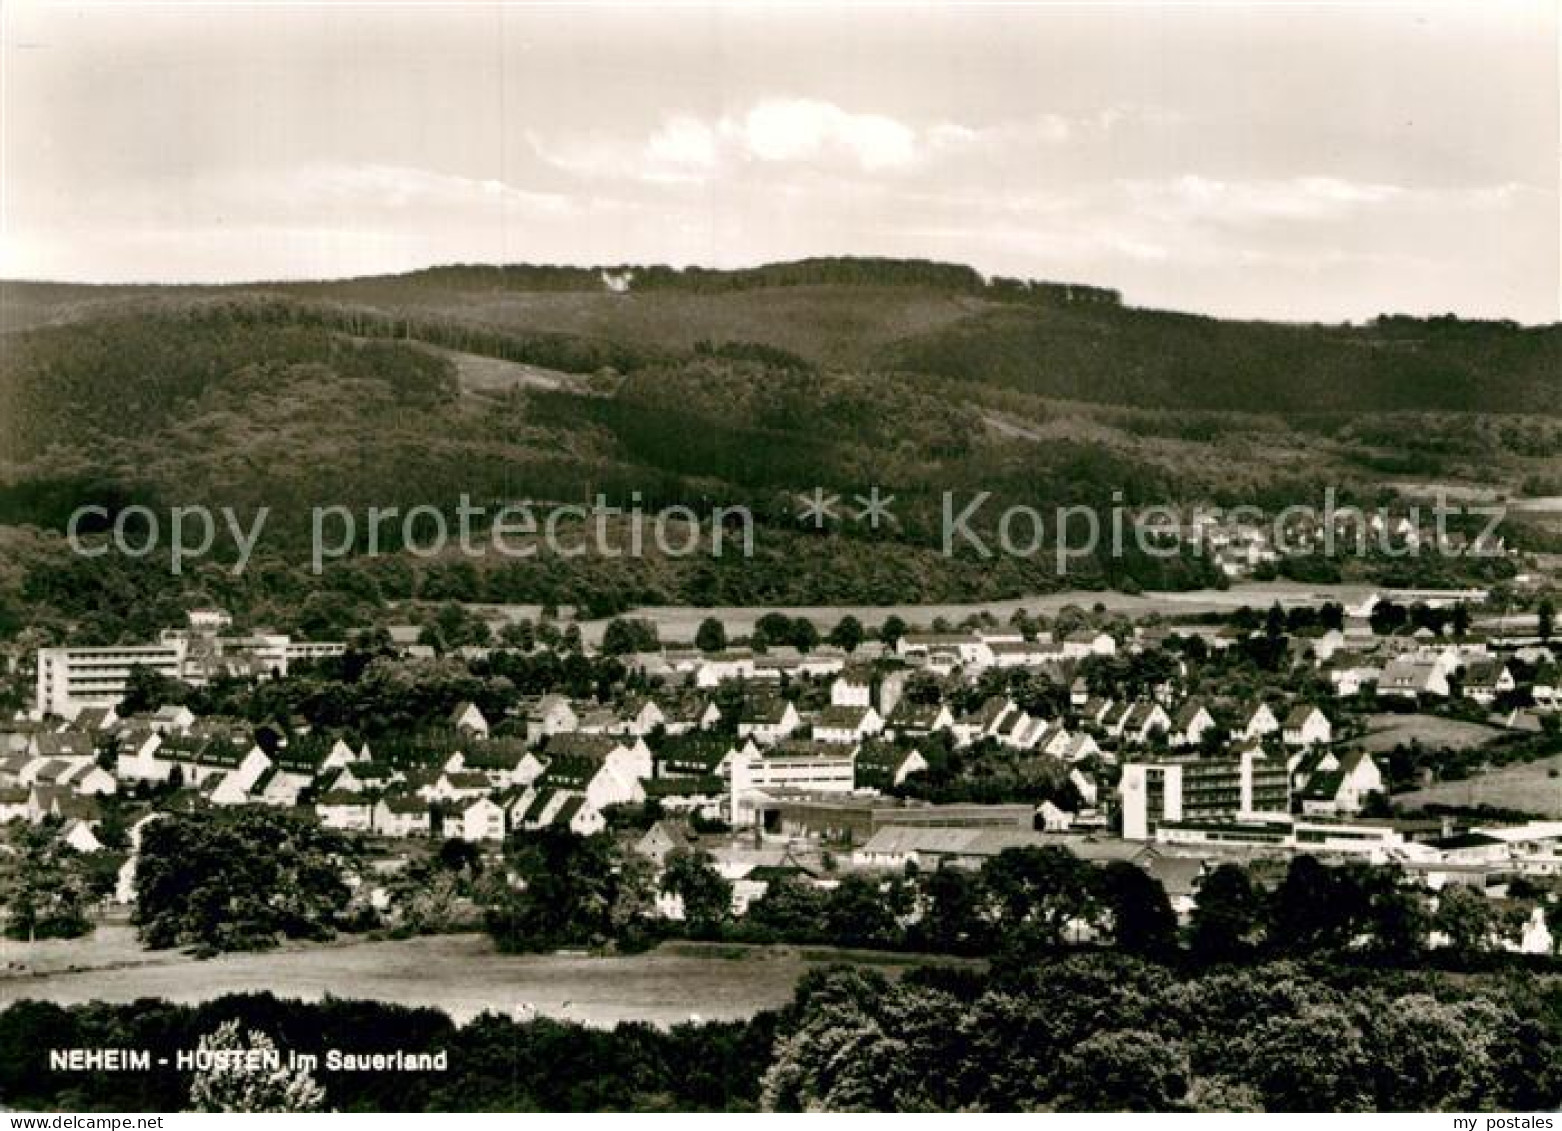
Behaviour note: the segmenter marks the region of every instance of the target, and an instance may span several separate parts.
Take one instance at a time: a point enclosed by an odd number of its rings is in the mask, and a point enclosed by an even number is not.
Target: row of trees
[[[1124,956],[1092,955],[1001,971],[989,977],[931,969],[912,972],[897,983],[861,969],[829,971],[807,977],[783,1019],[762,1095],[766,1107],[782,1110],[921,1111],[985,1110],[1294,1111],[1550,1110],[1562,1097],[1562,1001],[1554,984],[1452,983],[1440,975],[1333,974],[1329,969],[1285,962],[1183,975]]]
[[[742,1022],[597,1028],[487,1013],[460,1025],[436,1010],[331,998],[317,1003],[279,1000],[269,994],[230,996],[194,1006],[155,1001],[71,1006],[23,1000],[0,1012],[0,1088],[14,1107],[49,1110],[517,1110],[1108,1111],[1552,1111],[1562,1099],[1562,992],[1553,984],[1350,970],[1282,962],[1187,975],[1121,955],[1095,954],[994,971],[934,966],[911,969],[896,981],[862,968],[832,967],[806,975],[789,1007]],[[194,1048],[310,1054],[445,1053],[449,1066],[442,1072],[184,1073],[172,1067],[175,1051]],[[47,1050],[67,1047],[144,1048],[159,1066],[147,1072],[49,1072]]]

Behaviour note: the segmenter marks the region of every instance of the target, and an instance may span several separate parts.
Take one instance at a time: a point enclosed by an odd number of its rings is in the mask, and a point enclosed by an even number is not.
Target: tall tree
[[[304,1113],[325,1111],[325,1091],[306,1069],[291,1066],[267,1034],[252,1029],[246,1039],[240,1032],[238,1019],[231,1019],[200,1039],[196,1052],[211,1057],[211,1064],[196,1071],[190,1088],[190,1108],[197,1112],[248,1113]]]
[[[1113,861],[1105,866],[1099,875],[1101,898],[1111,917],[1113,940],[1119,949],[1129,953],[1153,957],[1167,955],[1175,951],[1177,944],[1177,919],[1163,886],[1143,869],[1125,861]]]
[[[681,851],[669,855],[659,886],[663,892],[681,897],[685,922],[692,934],[704,937],[714,936],[731,916],[732,884],[717,872],[710,853]]]
[[[1234,864],[1227,863],[1219,865],[1201,879],[1191,920],[1190,947],[1195,955],[1204,961],[1228,961],[1245,957],[1250,953],[1261,932],[1263,907],[1261,897],[1254,887],[1246,869]]]
[[[723,651],[727,645],[727,636],[723,622],[714,617],[707,617],[699,624],[695,638],[695,645],[701,652],[710,653]]]

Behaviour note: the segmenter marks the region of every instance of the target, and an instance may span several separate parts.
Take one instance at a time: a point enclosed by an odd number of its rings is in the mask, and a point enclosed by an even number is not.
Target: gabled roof
[[[603,759],[582,755],[567,754],[554,756],[539,779],[537,785],[558,789],[585,790],[602,769]]]
[[[827,760],[853,759],[856,749],[846,745],[795,740],[780,743],[773,747],[760,751],[759,756],[762,760],[812,758]]]
[[[889,721],[900,727],[930,727],[937,719],[940,713],[946,709],[942,702],[926,703],[918,703],[902,697],[891,711]]]
[[[732,749],[732,741],[728,737],[691,733],[668,740],[655,755],[655,761],[662,773],[699,774],[715,773],[716,768]]]
[[[1320,709],[1315,706],[1307,704],[1298,704],[1289,711],[1284,721],[1284,729],[1301,729],[1315,713],[1322,715]]]
[[[863,724],[871,708],[867,707],[839,706],[831,706],[819,712],[814,721],[815,728],[821,728],[855,730]]]
[[[369,807],[372,803],[362,795],[344,790],[330,790],[318,797],[315,803],[317,807],[339,807],[343,806],[362,807]]]
[[[106,728],[113,709],[104,707],[86,707],[78,712],[73,723],[73,728],[79,731],[88,732],[101,730]]]
[[[858,771],[879,772],[891,774],[896,772],[914,755],[918,753],[914,748],[896,746],[886,742],[871,742],[861,747],[857,752],[856,763]]]
[[[35,739],[40,757],[91,757],[94,752],[94,742],[92,736],[82,731],[41,732]]]
[[[789,701],[779,696],[770,696],[758,695],[745,698],[738,712],[738,723],[773,725],[783,722],[788,709],[794,707]]]
[[[570,732],[555,734],[549,738],[545,748],[547,754],[550,758],[565,757],[587,758],[599,762],[624,745],[619,739],[608,736]]]
[[[486,774],[478,771],[453,771],[442,774],[443,780],[454,788],[464,790],[479,789],[486,790],[491,788],[492,783]]]
[[[726,792],[726,784],[720,776],[711,775],[688,775],[657,778],[641,783],[647,798],[702,797],[720,796]]]

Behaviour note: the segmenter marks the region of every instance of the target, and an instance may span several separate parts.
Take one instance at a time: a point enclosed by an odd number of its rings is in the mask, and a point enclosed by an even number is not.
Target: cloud
[[[931,157],[979,145],[987,139],[986,132],[946,121],[918,127],[884,114],[848,110],[832,102],[815,98],[771,97],[707,120],[683,113],[664,119],[649,135],[639,138],[603,135],[554,139],[533,131],[526,136],[535,153],[549,165],[581,177],[675,183],[705,180],[755,167],[787,167],[874,174],[905,170],[922,165]]]
[[[1148,219],[1178,223],[1199,222],[1238,226],[1266,223],[1335,222],[1391,209],[1402,215],[1411,211],[1435,209],[1441,212],[1483,213],[1509,208],[1527,191],[1525,186],[1514,183],[1457,188],[1414,187],[1320,175],[1273,179],[1223,180],[1187,173],[1167,180],[1122,180],[1118,185],[1133,213]]]
[[[845,157],[867,171],[908,166],[918,157],[920,146],[917,130],[885,115],[850,113],[829,102],[810,99],[772,99],[758,103],[739,120],[725,119],[721,129],[747,157],[766,162],[790,162]]]
[[[1266,221],[1314,221],[1335,219],[1364,208],[1398,200],[1407,190],[1395,185],[1356,182],[1328,176],[1307,176],[1282,179],[1230,181],[1189,174],[1166,180],[1129,180],[1121,183],[1130,205],[1146,216],[1166,220],[1207,220],[1235,224]]]
[[[561,215],[574,211],[574,202],[565,194],[529,190],[494,178],[475,178],[398,165],[378,164],[315,164],[292,171],[274,186],[284,191],[286,200],[297,205],[339,206],[351,205],[388,210],[458,209],[499,204],[538,213]]]

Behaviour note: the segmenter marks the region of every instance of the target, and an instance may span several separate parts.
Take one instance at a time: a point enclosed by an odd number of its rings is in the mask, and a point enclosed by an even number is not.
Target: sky
[[[1362,320],[1381,312],[1444,313],[1545,322],[1562,320],[1562,226],[1559,222],[1559,0],[1349,4],[725,5],[594,6],[298,4],[76,4],[7,0],[0,7],[0,277],[105,282],[206,282],[379,274],[450,262],[665,263],[730,267],[830,253],[936,258],[996,274],[1117,287],[1132,304],[1296,321]]]

